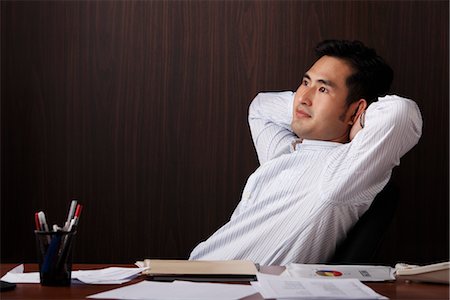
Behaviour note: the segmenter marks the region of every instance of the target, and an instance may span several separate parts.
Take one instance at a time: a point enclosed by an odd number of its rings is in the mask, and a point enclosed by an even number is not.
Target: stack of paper
[[[240,299],[256,293],[256,291],[251,285],[227,284],[189,282],[177,281],[170,283],[164,282],[142,281],[142,282],[113,290],[88,296],[87,298],[100,299],[127,299],[132,300],[143,299],[150,300],[154,299],[163,300],[167,299],[174,300],[225,300]]]
[[[72,271],[71,279],[77,279],[82,282],[92,284],[120,284],[131,280],[143,271],[147,269],[146,267],[142,268],[131,268],[109,267],[109,268],[94,270],[88,270]],[[33,272],[23,273],[24,268],[23,265],[19,265],[10,271],[1,278],[1,280],[13,283],[40,283],[39,272]]]
[[[396,269],[386,266],[356,265],[335,265],[313,264],[301,264],[291,263],[286,266],[286,270],[281,274],[284,276],[301,278],[334,279],[357,279],[361,281],[384,281],[395,280],[394,273]]]
[[[147,269],[146,267],[142,268],[134,268],[112,267],[98,270],[81,270],[72,272],[72,276],[82,282],[92,284],[121,284],[129,281]]]
[[[343,279],[334,281],[330,280],[322,279],[292,278],[287,277],[263,274],[258,274],[258,282],[251,283],[255,288],[265,299],[269,298],[298,299],[359,299],[388,299],[378,294],[368,287],[356,279]]]

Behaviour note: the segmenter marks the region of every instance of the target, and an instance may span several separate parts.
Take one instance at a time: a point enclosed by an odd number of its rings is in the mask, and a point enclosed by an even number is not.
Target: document
[[[230,284],[206,283],[175,281],[170,283],[166,282],[143,281],[136,284],[88,296],[87,298],[96,299],[125,299],[134,300],[143,299],[150,300],[154,299],[163,300],[167,299],[174,300],[227,300],[240,299],[251,295],[257,292],[252,286],[248,285]]]
[[[334,279],[351,279],[349,278],[357,279],[361,281],[383,281],[396,280],[394,275],[395,269],[390,267],[384,266],[356,265],[334,265],[312,264],[301,264],[291,263],[286,266],[286,270],[282,274],[282,276],[293,277],[311,278]]]
[[[93,284],[121,284],[129,281],[138,275],[149,268],[134,268],[112,267],[102,269],[96,270],[86,270],[72,271],[72,277],[84,283]]]
[[[142,262],[136,262],[136,265],[141,266],[148,267],[150,268],[142,273],[152,277],[152,279],[162,281],[184,280],[197,281],[222,281],[251,281],[256,280],[257,269],[254,263],[250,261],[239,260],[217,261],[213,261],[199,260],[195,261],[181,260],[169,260],[147,259]]]
[[[94,270],[86,270],[72,271],[72,280],[77,279],[83,283],[94,284],[119,284],[127,282],[134,278],[143,271],[147,269],[146,267],[142,268],[132,268],[111,267],[107,268]],[[13,283],[40,283],[39,272],[33,272],[23,273],[24,268],[23,264],[14,268],[2,277],[1,280]]]
[[[325,279],[293,278],[264,274],[257,274],[258,282],[251,282],[251,284],[265,299],[269,298],[298,299],[359,299],[389,299],[379,294],[356,279],[343,279],[334,281]]]
[[[23,273],[24,269],[24,268],[23,264],[21,264],[11,270],[2,277],[1,280],[12,283],[40,283],[40,279],[39,274],[38,272]]]

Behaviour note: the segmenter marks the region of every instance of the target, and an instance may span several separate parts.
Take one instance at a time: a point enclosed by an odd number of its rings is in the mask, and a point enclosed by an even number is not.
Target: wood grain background
[[[74,262],[128,263],[145,258],[186,258],[193,247],[227,221],[238,201],[246,179],[258,166],[247,123],[247,108],[258,91],[295,90],[314,58],[312,50],[316,43],[327,38],[358,39],[375,48],[393,67],[395,74],[392,92],[415,99],[422,111],[424,124],[421,142],[401,160],[401,166],[394,171],[394,181],[400,186],[401,198],[399,211],[382,246],[378,261],[390,264],[397,262],[428,263],[449,259],[449,178],[448,174],[449,100],[449,6],[447,1],[1,1],[1,262],[32,262],[36,260],[33,227],[35,210],[45,210],[51,224],[64,222],[70,200],[75,196],[85,205],[74,252]]]

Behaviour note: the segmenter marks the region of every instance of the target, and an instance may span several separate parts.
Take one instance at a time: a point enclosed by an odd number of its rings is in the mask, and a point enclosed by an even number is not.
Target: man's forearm
[[[260,93],[253,101],[249,109],[249,123],[255,147],[261,164],[285,152],[287,144],[296,136],[292,132],[290,123],[292,118],[292,114],[293,92],[281,92],[279,93]]]

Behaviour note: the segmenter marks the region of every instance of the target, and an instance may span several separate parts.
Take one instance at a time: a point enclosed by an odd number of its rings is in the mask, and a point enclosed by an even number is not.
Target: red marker
[[[83,206],[79,204],[78,203],[76,210],[74,220],[75,218],[75,225],[79,224],[78,223],[78,222],[82,209]]]
[[[71,220],[68,231],[72,231],[72,227],[75,225],[77,225],[81,214],[82,208],[83,206],[79,204],[78,204],[76,208],[75,214],[73,219]]]
[[[35,215],[35,220],[36,230],[40,231],[41,229],[39,219],[38,212],[36,212]]]

